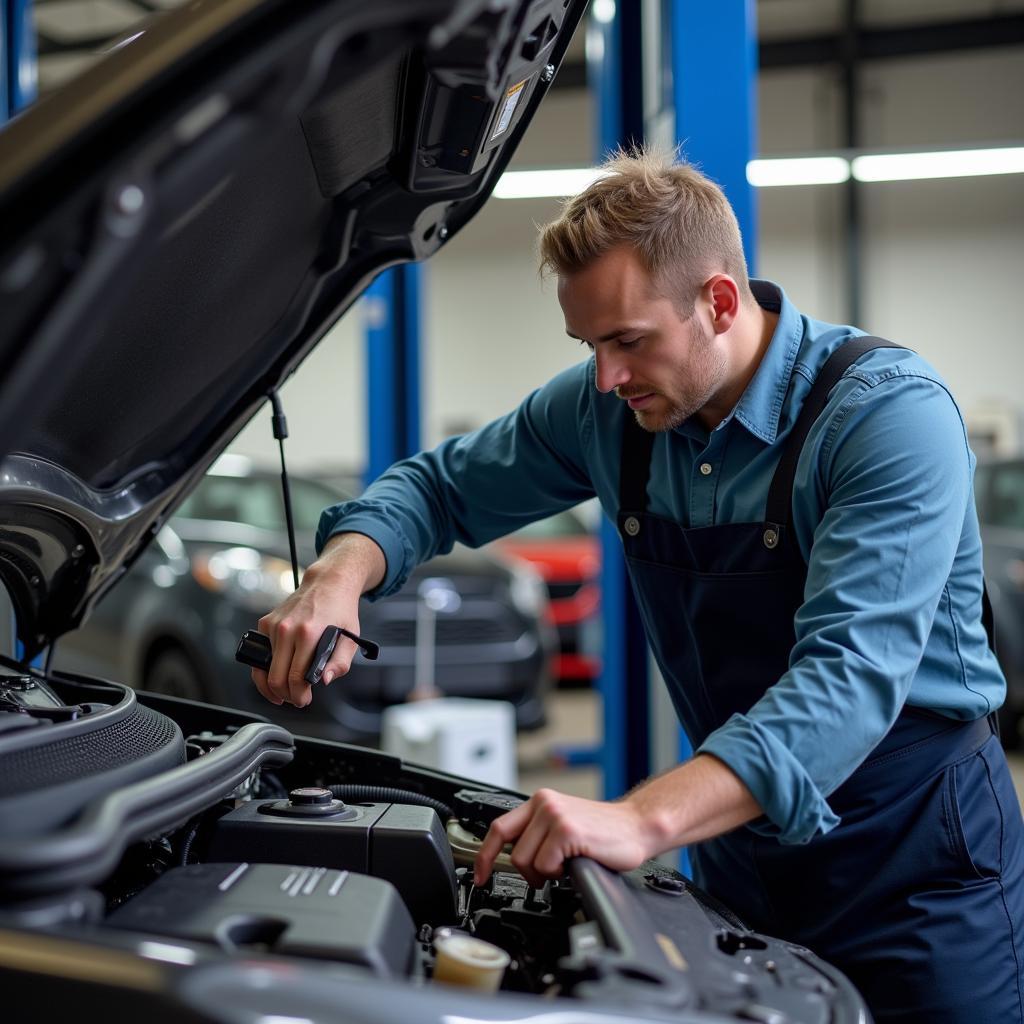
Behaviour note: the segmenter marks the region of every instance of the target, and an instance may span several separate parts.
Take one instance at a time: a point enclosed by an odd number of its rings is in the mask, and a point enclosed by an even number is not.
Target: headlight
[[[513,604],[520,613],[528,617],[542,618],[547,614],[548,598],[546,585],[540,575],[525,563],[511,567],[510,596]]]
[[[250,611],[264,614],[280,604],[294,589],[291,564],[283,559],[266,555],[248,546],[198,552],[192,559],[191,572],[196,581],[206,590],[224,596]]]

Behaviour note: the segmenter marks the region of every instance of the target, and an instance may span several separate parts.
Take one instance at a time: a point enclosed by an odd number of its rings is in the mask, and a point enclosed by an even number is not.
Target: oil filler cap
[[[329,806],[334,800],[331,790],[321,787],[303,787],[291,790],[289,794],[290,803],[294,806]]]
[[[342,801],[334,798],[330,790],[322,787],[300,787],[290,791],[288,800],[269,801],[258,808],[261,813],[281,817],[306,818],[329,818],[336,821],[354,820],[362,816],[362,810],[348,806]]]

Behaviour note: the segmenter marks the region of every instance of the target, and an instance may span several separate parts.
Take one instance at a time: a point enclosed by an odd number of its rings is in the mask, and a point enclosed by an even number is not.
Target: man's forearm
[[[492,822],[476,860],[474,875],[477,884],[483,884],[492,871],[494,861],[505,844],[513,842],[512,863],[534,887],[563,872],[565,859],[586,855],[616,870],[629,870],[668,850],[728,832],[763,813],[749,791],[731,769],[711,755],[699,754],[692,760],[640,786],[621,800],[609,803],[584,799],[544,789],[538,791],[525,803]]]
[[[732,830],[760,816],[763,812],[748,788],[725,763],[708,754],[699,754],[689,761],[643,783],[623,798],[623,802],[631,804],[649,826],[655,854],[704,840]]]
[[[359,593],[365,593],[379,586],[386,574],[387,564],[383,551],[373,539],[361,533],[343,532],[331,536],[325,544],[320,556],[306,572],[313,573],[314,577],[327,573],[345,575],[359,588]]]

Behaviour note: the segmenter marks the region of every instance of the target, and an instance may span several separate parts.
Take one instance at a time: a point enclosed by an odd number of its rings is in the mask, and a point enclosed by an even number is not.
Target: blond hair
[[[674,162],[674,153],[643,148],[628,152],[620,149],[601,166],[606,174],[579,194],[567,200],[558,219],[542,227],[539,242],[540,270],[565,277],[585,268],[604,253],[621,244],[631,245],[661,292],[671,298],[684,317],[691,316],[699,289],[711,274],[724,271],[736,280],[743,298],[752,300],[739,226],[734,213],[721,188],[690,165]]]

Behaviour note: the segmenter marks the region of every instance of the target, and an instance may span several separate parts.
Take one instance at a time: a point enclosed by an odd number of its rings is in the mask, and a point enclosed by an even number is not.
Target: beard
[[[706,405],[721,387],[726,375],[726,362],[724,354],[715,347],[713,337],[702,329],[695,317],[692,322],[689,360],[685,365],[679,367],[674,378],[660,390],[653,392],[656,397],[653,408],[634,410],[634,415],[639,426],[650,433],[675,429]],[[624,392],[617,389],[616,395],[623,400],[652,392],[651,388],[632,388]]]

